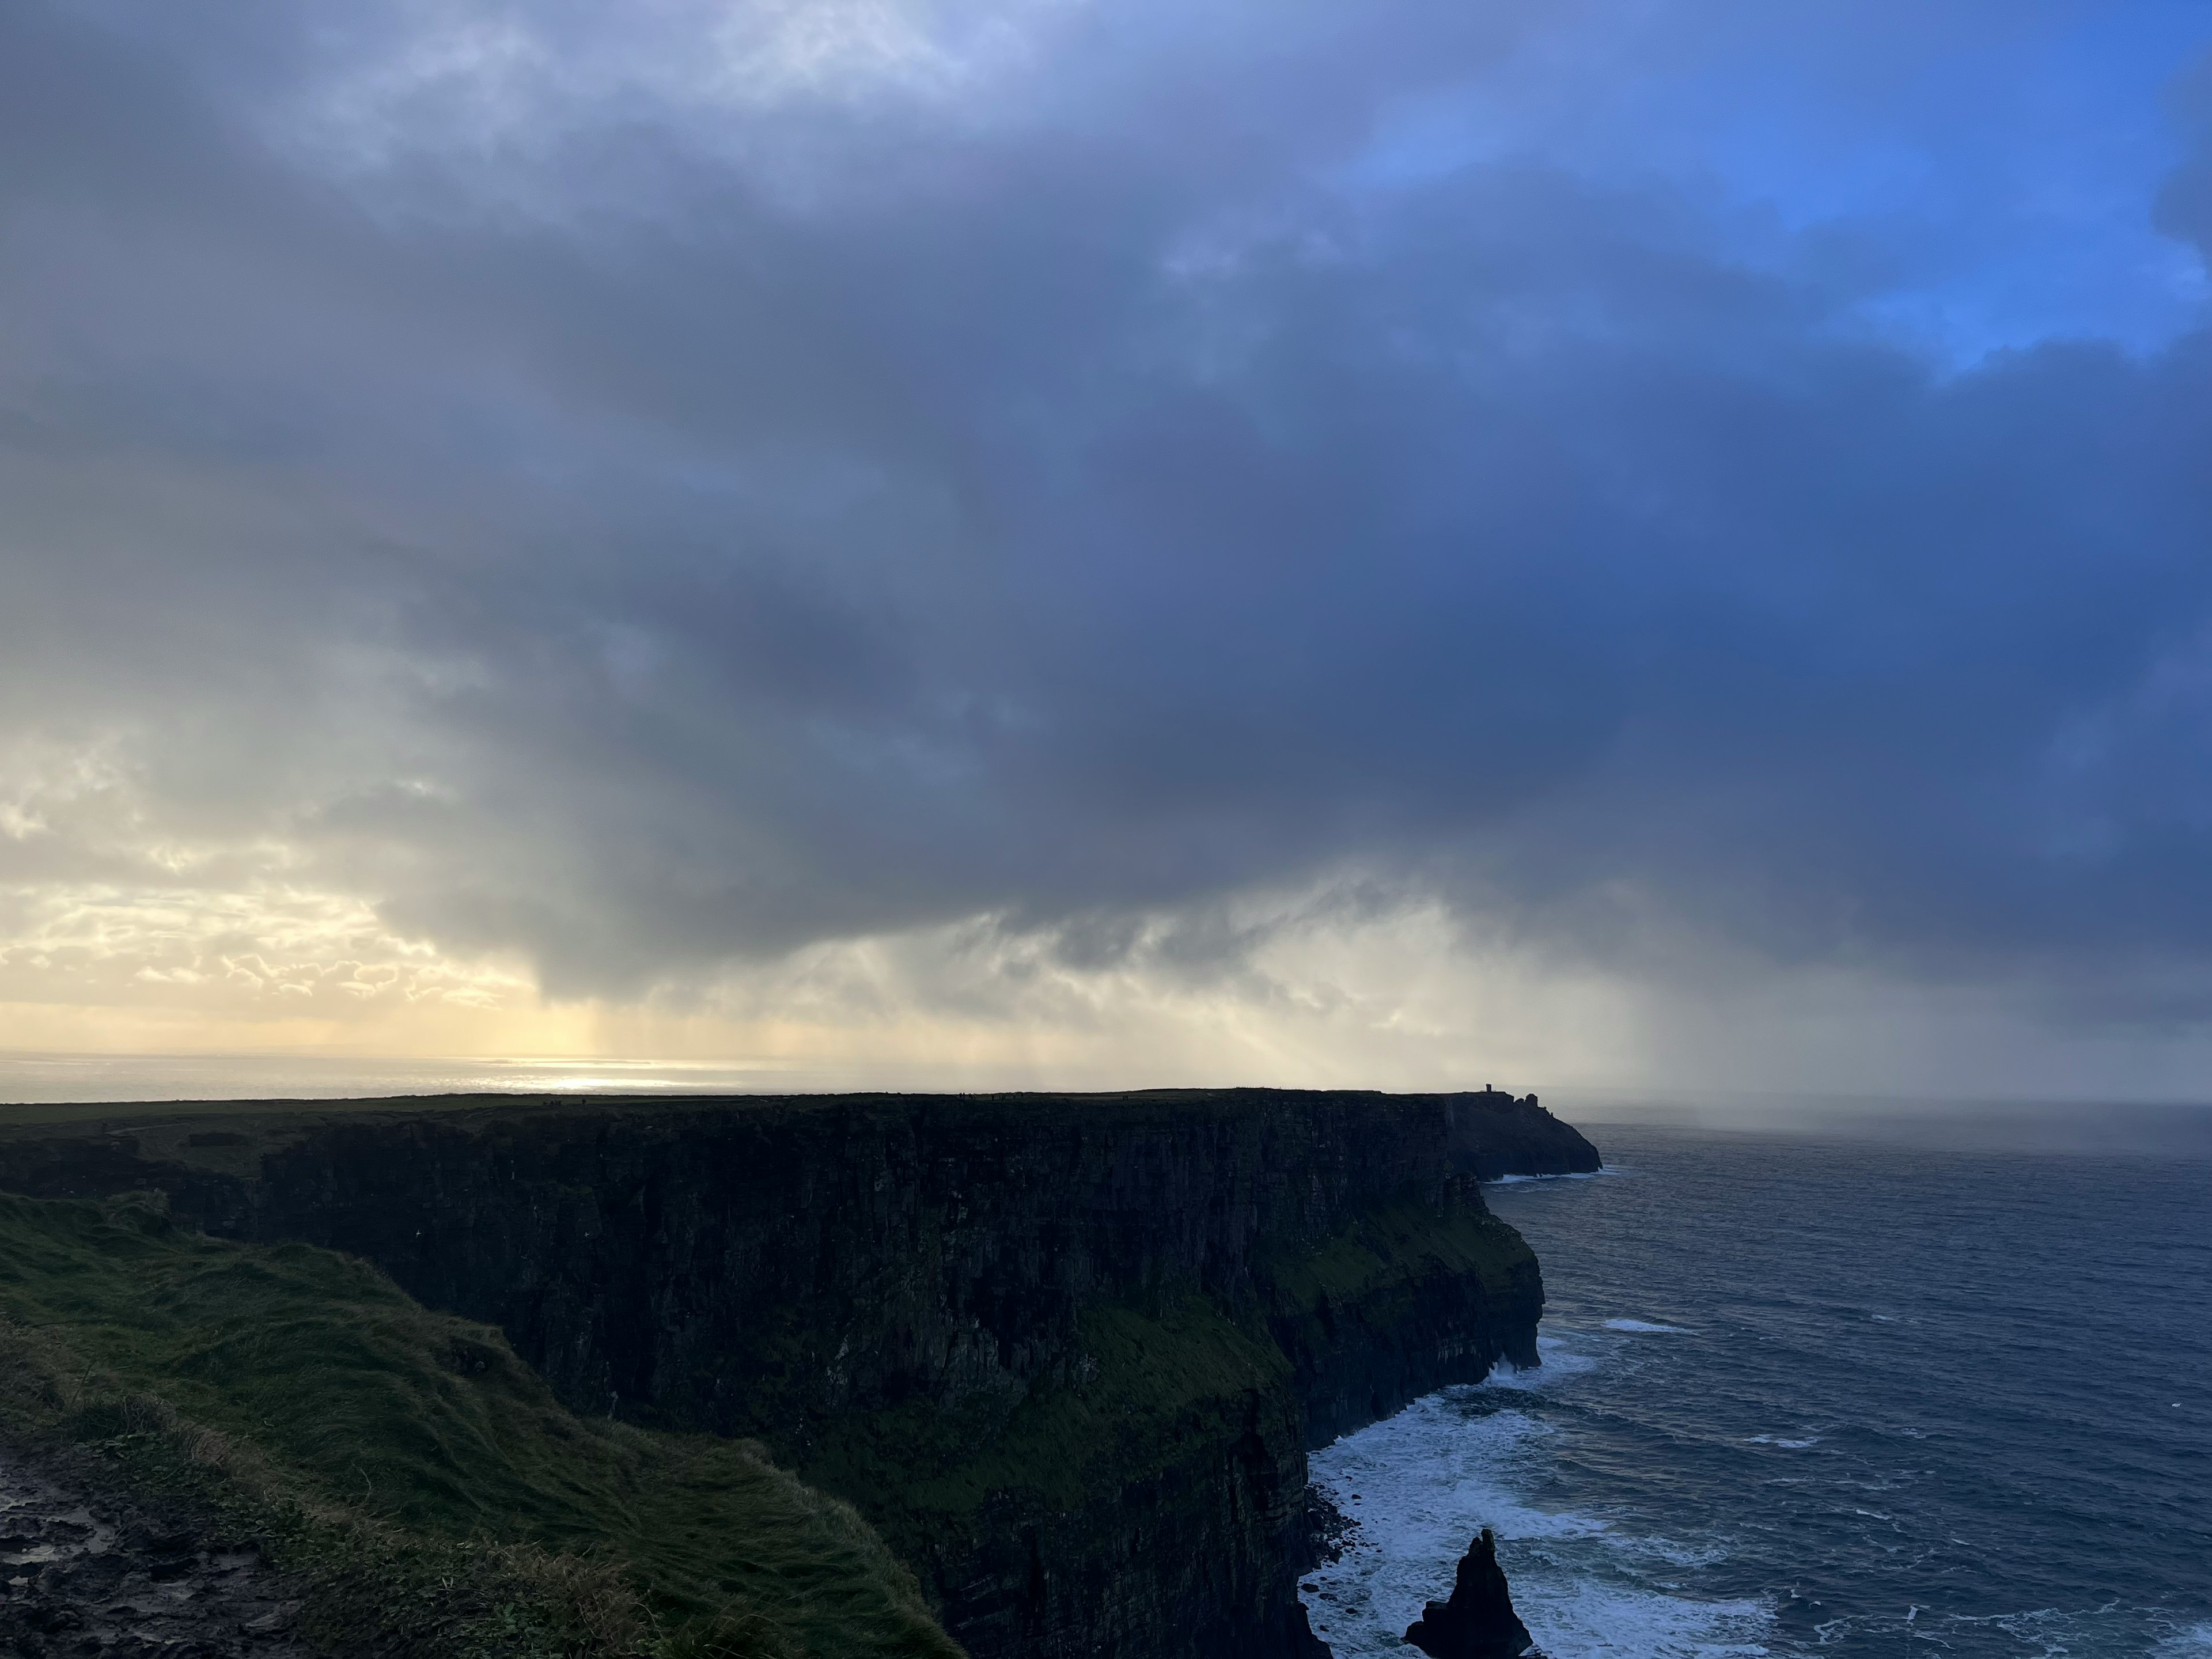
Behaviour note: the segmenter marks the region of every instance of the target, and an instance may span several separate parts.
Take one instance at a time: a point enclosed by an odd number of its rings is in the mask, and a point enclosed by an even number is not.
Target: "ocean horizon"
[[[1237,1086],[1236,1081],[1188,1085],[1157,1080],[1069,1081],[1004,1068],[933,1068],[769,1059],[714,1061],[633,1056],[362,1056],[302,1053],[118,1054],[21,1051],[0,1054],[0,1109],[39,1104],[339,1099],[459,1094],[593,1094],[620,1095],[875,1092],[1114,1091],[1160,1086]],[[1656,1126],[1769,1135],[1830,1137],[1970,1150],[1999,1135],[2014,1151],[2174,1152],[2212,1159],[2212,1100],[1852,1094],[1687,1087],[1553,1086],[1530,1084],[1553,1112],[1583,1128]],[[1395,1080],[1380,1085],[1267,1082],[1259,1086],[1426,1091]],[[1438,1087],[1483,1087],[1474,1081]]]

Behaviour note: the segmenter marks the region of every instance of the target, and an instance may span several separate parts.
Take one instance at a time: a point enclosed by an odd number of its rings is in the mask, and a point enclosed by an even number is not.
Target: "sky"
[[[2212,7],[2156,0],[360,0],[345,7],[21,0],[0,9],[0,1051],[652,1057],[930,1086],[1255,1083],[2212,1098]]]

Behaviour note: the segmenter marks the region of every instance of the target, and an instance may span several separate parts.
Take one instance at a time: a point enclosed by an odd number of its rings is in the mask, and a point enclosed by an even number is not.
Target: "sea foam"
[[[1613,1166],[1601,1166],[1599,1170],[1589,1171],[1574,1171],[1534,1174],[1510,1172],[1486,1178],[1484,1185],[1509,1185],[1542,1182],[1569,1181],[1588,1181],[1601,1176],[1630,1173],[1626,1169]]]
[[[1756,1601],[1701,1601],[1668,1594],[1656,1581],[1684,1559],[1708,1557],[1710,1550],[1664,1539],[1626,1534],[1601,1518],[1540,1507],[1529,1496],[1542,1479],[1554,1430],[1512,1402],[1516,1395],[1567,1385],[1597,1363],[1554,1338],[1545,1338],[1543,1368],[1521,1371],[1502,1365],[1484,1385],[1435,1394],[1312,1455],[1312,1480],[1354,1523],[1340,1560],[1308,1573],[1305,1599],[1314,1627],[1340,1659],[1405,1653],[1401,1634],[1429,1600],[1449,1593],[1457,1560],[1480,1527],[1495,1529],[1518,1611],[1549,1659],[1717,1658],[1761,1654],[1770,1610]]]

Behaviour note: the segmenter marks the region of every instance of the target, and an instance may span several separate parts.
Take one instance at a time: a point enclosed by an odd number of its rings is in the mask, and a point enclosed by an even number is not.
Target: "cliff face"
[[[55,1139],[0,1142],[0,1182],[27,1188],[155,1184],[215,1231],[327,1244],[370,1258],[421,1301],[496,1324],[575,1408],[763,1438],[811,1479],[858,1504],[919,1572],[950,1630],[979,1659],[1095,1654],[1276,1656],[1315,1650],[1296,1601],[1306,1449],[1446,1382],[1479,1379],[1499,1357],[1531,1363],[1542,1291],[1532,1255],[1480,1202],[1476,1176],[1596,1167],[1595,1149],[1534,1105],[1499,1095],[1412,1097],[1246,1091],[1099,1097],[874,1097],[492,1107]]]

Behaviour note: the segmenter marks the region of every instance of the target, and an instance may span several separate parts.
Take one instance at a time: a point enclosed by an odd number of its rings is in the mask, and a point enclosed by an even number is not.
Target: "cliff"
[[[361,1103],[349,1109],[232,1109],[158,1118],[110,1109],[68,1131],[0,1139],[0,1185],[49,1195],[153,1186],[214,1234],[320,1243],[369,1258],[424,1304],[496,1325],[572,1407],[651,1425],[758,1437],[811,1482],[856,1504],[917,1572],[948,1629],[978,1659],[1085,1654],[1276,1656],[1317,1651],[1294,1595],[1303,1544],[1304,1451],[1443,1383],[1480,1378],[1500,1357],[1532,1364],[1542,1288],[1532,1254],[1481,1202],[1478,1177],[1596,1168],[1595,1150],[1529,1097],[1236,1091],[1105,1096],[844,1097],[641,1103]]]
[[[424,1310],[362,1261],[310,1246],[234,1244],[173,1227],[143,1193],[98,1204],[0,1195],[0,1550],[9,1583],[0,1601],[0,1643],[24,1656],[93,1652],[349,1659],[793,1659],[804,1653],[959,1659],[911,1576],[859,1514],[772,1465],[756,1443],[656,1432],[567,1412],[495,1329]]]

